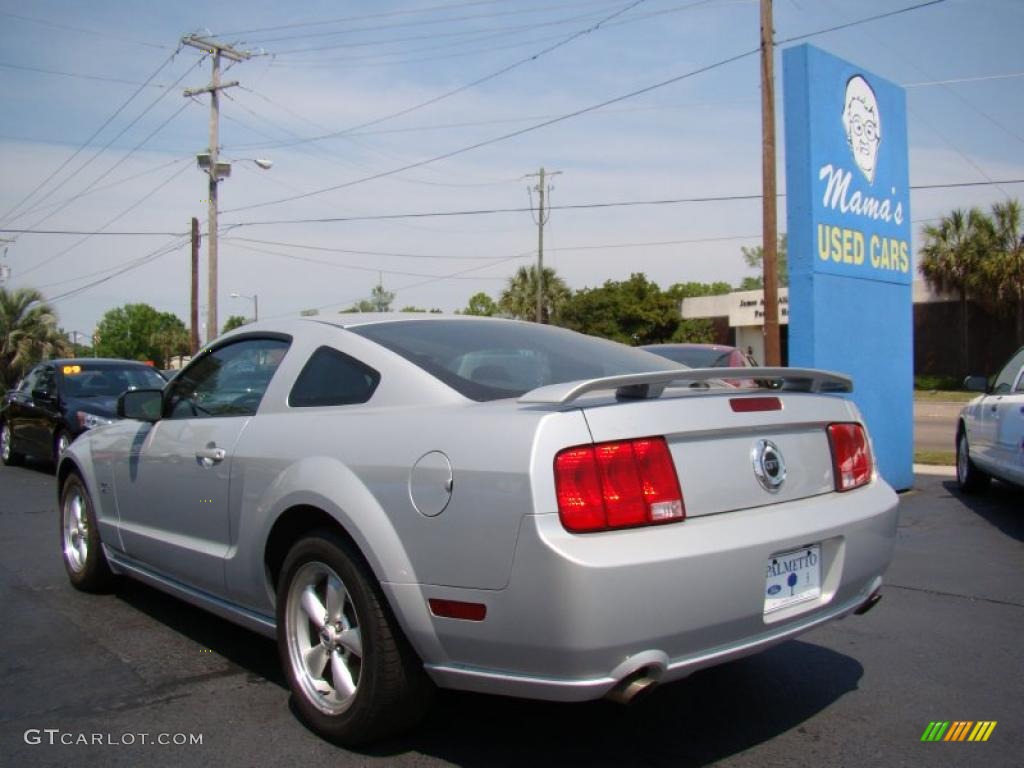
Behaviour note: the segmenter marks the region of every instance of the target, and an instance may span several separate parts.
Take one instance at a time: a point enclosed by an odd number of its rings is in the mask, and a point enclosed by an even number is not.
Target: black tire
[[[103,592],[109,588],[113,580],[113,575],[103,552],[94,510],[88,491],[78,474],[72,473],[64,481],[60,498],[60,537],[62,558],[70,582],[77,589],[88,592]]]
[[[16,452],[13,447],[13,433],[7,421],[4,420],[0,422],[0,459],[5,466],[18,466],[22,464],[24,458],[23,454]]]
[[[277,587],[277,627],[279,654],[300,715],[315,732],[335,743],[352,747],[408,730],[420,720],[429,706],[433,686],[423,669],[422,663],[402,633],[378,584],[362,557],[350,544],[330,530],[320,530],[296,543],[285,559]],[[309,591],[317,598],[315,612],[325,608],[325,617],[314,621],[303,597]],[[333,576],[339,580],[334,583],[334,606],[330,606],[327,583]],[[354,630],[358,629],[358,654],[351,644]]]
[[[960,488],[964,493],[976,493],[984,491],[989,485],[991,477],[976,466],[970,457],[969,446],[966,430],[962,428],[958,431],[956,448],[957,458],[957,477]]]

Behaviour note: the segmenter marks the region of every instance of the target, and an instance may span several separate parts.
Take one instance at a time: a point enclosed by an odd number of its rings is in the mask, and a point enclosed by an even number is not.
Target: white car
[[[967,404],[961,411],[958,423],[956,442],[957,450],[957,476],[961,489],[966,492],[983,491],[992,477],[1024,487],[1024,346],[1009,359],[990,388],[985,377],[971,376],[964,381],[968,390],[985,392]]]

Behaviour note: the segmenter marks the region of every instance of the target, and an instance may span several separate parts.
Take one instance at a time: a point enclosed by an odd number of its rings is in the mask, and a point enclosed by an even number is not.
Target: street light
[[[258,293],[251,296],[238,293],[239,292],[233,292],[229,295],[233,298],[244,298],[252,301],[254,306],[254,322],[258,320]]]
[[[208,218],[208,293],[207,326],[214,334],[218,326],[217,310],[218,258],[218,183],[231,175],[231,162],[219,160],[216,144],[216,133],[213,132],[211,149],[196,155],[198,167],[209,176]],[[239,161],[251,161],[260,168],[266,170],[272,167],[272,161],[261,158],[244,158]]]

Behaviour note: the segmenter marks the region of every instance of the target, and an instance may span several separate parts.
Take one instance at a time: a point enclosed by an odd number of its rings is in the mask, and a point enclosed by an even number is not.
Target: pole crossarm
[[[238,80],[233,80],[222,83],[216,86],[210,85],[198,88],[191,88],[183,90],[183,96],[190,97],[205,93],[211,93],[215,90],[219,90],[237,86],[240,84]]]
[[[231,45],[196,34],[182,36],[181,44],[196,48],[207,53],[213,53],[218,52],[224,57],[237,62],[246,60],[252,57],[252,53],[248,51],[240,51],[236,49]]]

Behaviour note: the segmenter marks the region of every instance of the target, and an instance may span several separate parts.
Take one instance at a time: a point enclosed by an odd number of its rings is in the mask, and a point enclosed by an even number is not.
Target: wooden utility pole
[[[190,348],[192,357],[196,355],[200,347],[198,302],[199,278],[199,259],[200,239],[198,219],[194,216],[191,220],[191,277],[190,300]]]
[[[763,142],[762,165],[763,233],[764,331],[765,365],[772,367],[781,365],[780,336],[778,314],[777,235],[776,156],[773,58],[773,23],[772,0],[761,0],[760,9],[762,101],[762,132]]]
[[[230,163],[220,163],[219,158],[219,91],[226,88],[238,86],[238,80],[222,83],[220,79],[220,67],[221,57],[234,61],[243,61],[251,57],[250,53],[236,50],[232,46],[193,34],[182,38],[182,44],[197,48],[212,55],[212,72],[210,85],[202,88],[184,90],[184,96],[189,97],[208,92],[211,98],[211,110],[209,124],[209,152],[198,156],[199,164],[209,174],[208,195],[208,283],[207,340],[217,337],[219,331],[217,290],[218,274],[218,235],[217,231],[218,201],[218,181],[230,175]]]
[[[538,177],[538,183],[532,188],[538,192],[539,198],[538,213],[536,219],[538,226],[538,250],[537,273],[536,302],[536,323],[544,323],[543,310],[544,277],[543,268],[543,241],[544,227],[550,215],[550,210],[545,208],[546,193],[550,194],[551,186],[545,182],[547,176],[561,175],[562,171],[547,172],[542,166],[537,174],[527,174],[527,177]]]

